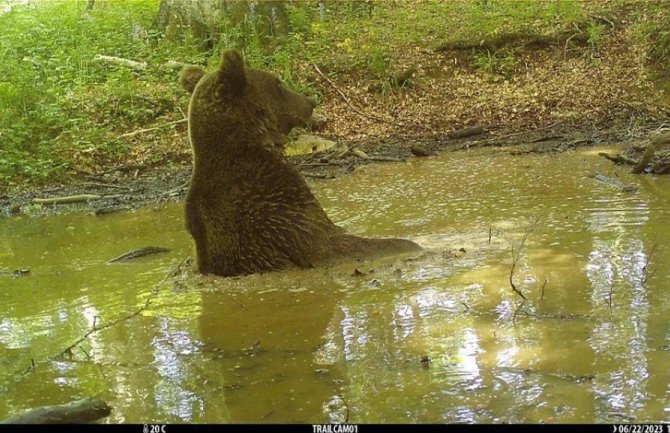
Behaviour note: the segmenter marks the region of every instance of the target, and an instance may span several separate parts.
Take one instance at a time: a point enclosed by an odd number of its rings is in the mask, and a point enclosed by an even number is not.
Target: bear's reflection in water
[[[337,398],[344,383],[339,368],[322,354],[332,324],[337,324],[342,319],[338,305],[343,296],[329,276],[322,270],[295,270],[280,274],[255,275],[237,280],[220,280],[221,290],[203,293],[202,304],[203,308],[199,321],[200,336],[205,345],[204,350],[213,358],[206,374],[225,396],[226,409],[231,422],[269,423],[276,422],[329,422],[333,420],[327,403]]]

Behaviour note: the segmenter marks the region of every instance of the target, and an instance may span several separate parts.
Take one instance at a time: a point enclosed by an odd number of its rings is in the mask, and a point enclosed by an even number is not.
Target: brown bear
[[[421,250],[415,243],[400,239],[367,239],[350,235],[331,222],[301,175],[287,160],[283,152],[286,135],[295,127],[310,120],[315,104],[307,98],[284,88],[278,78],[267,72],[246,67],[238,50],[228,50],[223,53],[220,68],[210,73],[191,65],[182,71],[180,81],[186,90],[192,93],[188,115],[189,135],[194,157],[193,173],[185,204],[186,225],[195,242],[198,270],[202,273],[231,276],[278,270],[294,267],[303,268],[328,265],[336,262]]]

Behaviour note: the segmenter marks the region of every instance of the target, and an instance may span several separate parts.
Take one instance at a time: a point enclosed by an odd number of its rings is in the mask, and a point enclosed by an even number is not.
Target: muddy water
[[[367,166],[350,176],[316,184],[313,188],[333,219],[355,233],[410,237],[428,248],[422,255],[343,265],[329,270],[307,270],[225,280],[184,275],[157,287],[169,270],[191,253],[190,241],[182,228],[181,206],[102,217],[69,215],[44,219],[14,218],[0,221],[0,269],[30,268],[28,277],[0,276],[0,418],[31,407],[61,403],[90,395],[102,398],[115,408],[108,422],[578,422],[667,421],[670,416],[670,293],[666,286],[670,271],[669,243],[670,187],[668,178],[630,176],[590,151],[551,156],[512,156],[491,152],[451,154],[399,164]],[[170,253],[114,264],[105,262],[127,251],[150,245],[172,248]],[[638,192],[625,192],[587,176],[598,171],[639,187]],[[55,356],[91,330],[117,321],[63,355]],[[512,281],[525,300],[511,289],[510,276],[513,265]],[[151,306],[132,317],[149,299]]]

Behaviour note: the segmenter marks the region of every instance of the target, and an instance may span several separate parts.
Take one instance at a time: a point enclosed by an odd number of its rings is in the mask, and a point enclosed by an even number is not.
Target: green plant
[[[595,49],[606,37],[606,27],[602,24],[598,24],[590,23],[587,28],[586,31],[589,37],[587,41],[591,49]]]
[[[387,51],[383,48],[374,46],[370,49],[367,57],[366,68],[379,76],[386,76],[391,67],[391,59]]]
[[[515,57],[511,51],[507,49],[501,49],[492,53],[488,49],[486,53],[475,54],[473,62],[476,68],[480,69],[488,73],[495,74],[499,74],[504,76],[508,76],[512,73],[516,63]]]

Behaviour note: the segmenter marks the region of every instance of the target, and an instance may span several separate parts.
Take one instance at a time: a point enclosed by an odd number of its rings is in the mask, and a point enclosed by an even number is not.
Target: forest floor
[[[492,3],[491,10],[478,10],[475,3],[435,2],[418,9],[402,3],[379,3],[372,14],[351,18],[351,9],[333,10],[330,24],[313,23],[306,31],[313,39],[296,42],[299,49],[291,52],[289,63],[258,65],[250,50],[246,55],[251,64],[273,70],[295,88],[320,99],[319,112],[328,120],[316,134],[338,143],[331,150],[289,158],[308,179],[326,179],[350,173],[358,166],[484,146],[497,146],[516,154],[563,151],[590,145],[639,144],[655,131],[667,130],[670,120],[670,81],[653,55],[655,47],[653,26],[667,18],[663,4],[602,2],[555,3],[565,9],[558,15],[549,7],[519,2]],[[170,80],[172,76],[164,71],[147,81],[119,78],[129,98],[109,94],[95,105],[97,94],[85,95],[76,112],[122,144],[123,152],[110,152],[106,146],[91,147],[97,136],[76,140],[65,130],[51,144],[66,167],[47,176],[42,183],[17,175],[0,187],[0,215],[37,215],[64,212],[106,213],[183,199],[188,184],[192,160],[184,117],[189,97],[172,82],[150,80]],[[150,119],[130,123],[123,114],[149,112]],[[38,201],[60,197],[75,203],[47,204]],[[525,20],[505,18],[526,11],[526,7],[531,14]],[[113,72],[95,70],[110,83]],[[87,129],[84,123],[77,131],[83,135]],[[97,86],[88,86],[89,91],[100,91]],[[460,29],[453,36],[447,29]],[[465,26],[458,20],[469,20]]]

